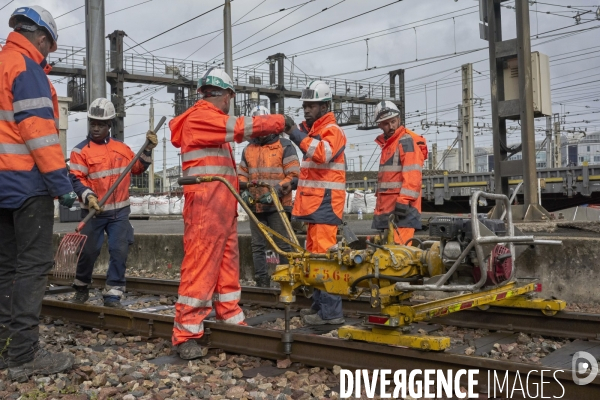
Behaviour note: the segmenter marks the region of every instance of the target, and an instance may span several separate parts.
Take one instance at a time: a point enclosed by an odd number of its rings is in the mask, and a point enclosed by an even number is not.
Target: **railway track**
[[[590,340],[600,340],[600,314],[595,314],[576,312],[561,312],[553,317],[549,317],[536,310],[501,308],[503,307],[491,307],[487,310],[472,309],[433,319],[429,322],[433,324],[456,326],[466,328],[511,331],[563,338]],[[179,282],[174,280],[165,280],[146,278],[127,278],[127,291],[150,295],[158,295],[177,296]],[[253,305],[271,308],[283,308],[282,304],[278,302],[278,289],[242,287],[241,305]],[[345,314],[358,316],[373,312],[368,298],[360,298],[353,301],[344,301],[343,306]],[[299,294],[293,309],[310,308],[311,300]],[[62,291],[64,286],[70,286],[70,281],[63,280],[50,277],[50,283],[57,286],[57,291]],[[104,287],[105,277],[96,274],[93,278],[93,286],[99,288]]]
[[[523,377],[529,375],[530,379],[552,381],[544,386],[544,396],[562,396],[564,387],[565,398],[582,400],[597,399],[600,392],[600,376],[587,386],[580,386],[573,383],[571,372],[566,369],[450,353],[425,352],[404,348],[320,336],[335,327],[324,330],[305,328],[293,330],[291,354],[285,354],[281,331],[252,327],[262,321],[283,317],[283,311],[277,309],[277,290],[248,287],[243,287],[241,305],[274,308],[272,315],[247,319],[249,326],[237,326],[205,321],[206,334],[204,338],[205,345],[222,349],[228,352],[278,360],[288,357],[294,362],[330,368],[336,365],[351,369],[439,369],[456,371],[462,369],[480,369],[480,377],[487,376],[488,371],[508,372],[509,382],[514,382],[517,375]],[[553,317],[544,316],[540,311],[499,309],[493,307],[486,311],[476,310],[458,313],[430,321],[430,324],[442,324],[483,329],[522,332],[564,338],[596,340],[600,331],[600,315],[577,313],[560,313]],[[171,338],[173,316],[155,314],[148,309],[139,311],[109,309],[99,306],[74,304],[47,296],[43,303],[42,314],[49,317],[64,319],[80,325],[115,331],[137,336]],[[128,291],[151,295],[176,295],[178,282],[143,278],[128,278]],[[344,310],[355,323],[360,323],[360,314],[372,311],[366,298],[344,303]],[[61,286],[68,282],[51,279],[54,286],[48,293],[60,293]],[[310,299],[298,296],[297,308],[310,305]],[[104,283],[102,277],[94,277],[94,286],[102,287]],[[480,393],[487,393],[487,382],[480,382]],[[562,386],[547,377],[553,374],[558,378]]]

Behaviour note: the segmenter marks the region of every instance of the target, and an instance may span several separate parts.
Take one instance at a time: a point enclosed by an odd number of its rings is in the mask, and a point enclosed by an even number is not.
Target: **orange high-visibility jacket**
[[[240,182],[252,182],[256,181],[268,183],[276,189],[287,183],[291,185],[292,189],[296,189],[300,166],[296,150],[291,141],[287,139],[281,138],[277,135],[273,135],[267,143],[263,144],[253,141],[244,149],[240,163],[237,168],[238,176]],[[276,211],[275,205],[269,204],[265,204],[256,202],[256,213]],[[269,189],[262,187],[251,187],[249,190],[254,199],[258,200]],[[283,206],[286,211],[291,211],[292,201],[292,193],[291,191],[280,199]]]
[[[397,203],[408,205],[409,209],[407,216],[395,222],[398,227],[421,229],[421,206],[422,168],[427,155],[427,146],[424,138],[402,126],[386,141],[383,134],[377,137],[375,141],[382,149],[378,177],[376,206],[372,228],[380,230],[388,228],[388,217],[394,210]]]
[[[283,131],[285,122],[283,115],[268,115],[252,117],[234,117],[226,114],[209,102],[200,100],[183,114],[170,121],[171,141],[174,146],[182,149],[182,167],[184,176],[220,176],[225,178],[239,191],[239,185],[236,170],[236,164],[229,143],[234,141],[239,143],[252,138]],[[213,194],[215,199],[226,199],[224,204],[214,204],[215,211],[231,213],[234,218],[237,214],[236,198],[229,192],[226,186],[219,182],[212,182],[199,185],[189,185],[184,187],[184,193],[200,190],[199,186],[203,186]]]
[[[345,200],[345,153],[346,137],[343,131],[337,124],[333,113],[330,112],[316,120],[307,136],[299,128],[296,135],[289,135],[305,155],[301,164],[299,182],[292,214],[294,219],[317,224],[339,225],[341,223]]]
[[[70,157],[70,174],[74,189],[82,202],[82,208],[87,209],[88,200],[87,196],[93,193],[99,200],[105,196],[111,186],[118,178],[135,155],[126,144],[116,139],[107,137],[103,143],[97,143],[89,139],[84,140],[72,149]],[[121,182],[106,202],[104,206],[104,212],[97,215],[109,215],[111,210],[119,210],[130,205],[129,198],[130,176],[128,175]],[[150,165],[152,161],[150,151],[144,151],[141,156],[131,169],[131,173],[135,175],[142,174]]]
[[[63,154],[60,146],[55,120],[57,113],[53,99],[53,88],[46,75],[44,68],[50,69],[41,53],[21,34],[13,32],[8,35],[7,42],[0,52],[0,79],[2,83],[0,91],[0,189],[0,208],[19,208],[27,198],[34,196],[49,195],[54,197],[68,193],[73,190],[69,179]]]

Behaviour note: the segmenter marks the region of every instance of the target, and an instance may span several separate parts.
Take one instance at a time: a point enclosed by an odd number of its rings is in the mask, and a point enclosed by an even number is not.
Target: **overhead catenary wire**
[[[359,14],[328,25],[324,27],[319,28],[295,37],[267,47],[241,56],[234,59],[234,60],[238,60],[263,51],[301,38],[312,34],[329,28],[340,24],[354,19],[368,14],[401,2],[403,0],[396,0],[392,2]]]
[[[141,45],[157,38],[182,26],[203,16],[224,6],[224,4],[222,4],[215,7],[187,20],[168,29],[143,41],[139,43],[135,46],[131,47],[125,51],[131,50],[133,48]]]

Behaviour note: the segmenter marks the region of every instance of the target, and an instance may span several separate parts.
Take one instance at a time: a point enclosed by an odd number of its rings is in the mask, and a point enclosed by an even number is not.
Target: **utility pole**
[[[154,159],[153,157],[154,153],[154,149],[152,149],[151,154],[152,152],[151,156],[152,162],[150,166],[148,175],[149,185],[149,193],[154,193],[155,191],[154,178]],[[154,115],[153,98],[152,96],[150,100],[149,121],[149,128],[150,130],[154,130]]]
[[[523,176],[524,202],[523,206],[513,206],[513,216],[514,220],[535,221],[546,220],[550,217],[548,213],[539,203],[537,192],[537,181],[534,121],[531,50],[529,15],[529,2],[525,0],[516,0],[515,4],[517,35],[516,39],[502,40],[501,3],[506,0],[480,0],[480,34],[482,39],[489,41],[490,78],[494,158],[495,193],[509,195],[509,178],[515,176]],[[508,160],[508,153],[506,119],[520,120],[522,149],[522,160]],[[507,61],[517,59],[519,95],[518,99],[506,100],[504,84],[504,66]],[[497,202],[492,216],[496,218],[503,214],[502,202]]]
[[[473,98],[473,71],[472,64],[468,63],[461,66],[462,76],[462,117],[460,121],[461,128],[462,156],[462,163],[461,167],[463,171],[470,173],[475,172],[474,167],[475,162],[474,157],[474,131]]]
[[[166,162],[167,157],[166,132],[166,125],[164,125],[163,128],[163,184],[162,193],[166,192],[167,175]]]
[[[230,77],[235,84],[233,74],[232,51],[232,35],[231,12],[231,0],[225,0],[225,3],[223,11],[224,41],[224,63],[225,71]],[[234,99],[231,99],[229,111],[230,116],[235,116],[235,103]],[[231,143],[234,156],[235,158],[235,142]]]
[[[552,139],[553,135],[552,128],[552,116],[546,116],[546,168],[555,168],[559,166],[553,165],[552,146]]]
[[[124,89],[125,75],[123,52],[124,52],[123,43],[123,39],[126,35],[124,31],[117,30],[108,35],[110,46],[110,67],[111,71],[116,73],[116,77],[108,79],[110,86],[111,96],[111,100],[115,107],[116,113],[116,117],[113,121],[113,126],[111,130],[111,135],[119,140],[124,141],[124,117],[126,116],[125,107]]]
[[[465,152],[464,148],[465,144],[462,132],[462,127],[463,115],[462,104],[458,104],[458,117],[457,132],[457,136],[459,143],[459,150],[458,154],[459,158],[459,169],[464,172],[468,172],[464,167]]]
[[[359,155],[359,171],[362,172],[363,170],[363,161],[362,163],[363,156],[361,155]]]
[[[88,108],[92,101],[100,97],[106,98],[105,36],[105,15],[104,0],[85,0],[86,24],[86,58],[87,62],[86,69],[86,84],[87,104]]]
[[[554,116],[554,151],[553,155],[554,159],[554,168],[558,168],[562,167],[561,146],[560,120],[560,116],[557,112]]]
[[[535,145],[535,131],[534,120],[531,51],[529,4],[529,0],[516,0],[517,52],[518,56],[520,111],[523,168],[524,198],[524,220],[540,220],[545,211],[540,207],[537,191],[536,152]]]
[[[437,143],[433,143],[432,146],[432,163],[429,168],[433,170],[437,168]]]

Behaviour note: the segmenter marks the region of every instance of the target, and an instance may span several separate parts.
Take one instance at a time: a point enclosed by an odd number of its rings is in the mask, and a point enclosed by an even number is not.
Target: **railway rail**
[[[526,376],[539,382],[545,379],[544,395],[580,400],[597,399],[600,392],[600,376],[590,384],[582,387],[573,383],[571,370],[443,352],[426,352],[406,348],[346,340],[319,335],[325,331],[310,332],[306,327],[292,332],[291,354],[286,354],[282,340],[283,331],[247,326],[229,325],[205,320],[204,345],[222,349],[228,352],[279,360],[289,357],[291,361],[313,366],[331,368],[335,365],[351,369],[440,369],[444,370],[479,369],[481,378],[495,371],[508,375],[509,382],[514,382],[518,374],[522,379]],[[494,330],[499,329],[553,336],[595,340],[600,332],[600,315],[562,312],[552,317],[528,310],[499,309],[493,307],[487,310],[476,310],[458,313],[430,321],[430,323],[489,329]],[[173,316],[153,313],[148,309],[137,311],[105,308],[100,306],[75,304],[47,297],[43,303],[42,314],[55,319],[63,319],[84,326],[110,330],[136,336],[170,338],[172,333]],[[141,278],[128,278],[128,291],[151,295],[177,295],[178,281]],[[275,308],[274,312],[283,316],[283,310],[277,310],[277,289],[243,287],[241,304]],[[366,298],[355,301],[344,303],[345,312],[355,318],[371,309]],[[66,282],[52,278],[48,295],[64,292]],[[310,305],[310,299],[298,295],[295,306],[304,307]],[[487,381],[480,381],[478,388],[481,393],[487,393]],[[95,276],[93,286],[102,287],[104,283],[103,278]],[[551,378],[551,374],[558,378],[560,385]]]
[[[465,328],[474,328],[520,332],[562,338],[592,340],[600,340],[600,314],[563,311],[552,317],[545,316],[539,311],[535,310],[495,307],[491,307],[487,310],[473,309],[430,320],[432,324],[459,326]],[[147,278],[137,278],[127,277],[127,291],[150,295],[158,295],[177,296],[179,281]],[[278,301],[278,289],[270,288],[261,288],[245,286],[242,290],[241,304],[273,308],[284,308]],[[373,312],[368,298],[360,298],[353,301],[344,300],[343,307],[345,313],[349,315],[359,315]],[[50,276],[50,281],[56,291],[62,291],[70,282]],[[294,308],[310,308],[312,301],[299,293]],[[105,277],[94,274],[92,287],[103,288],[105,283]]]

